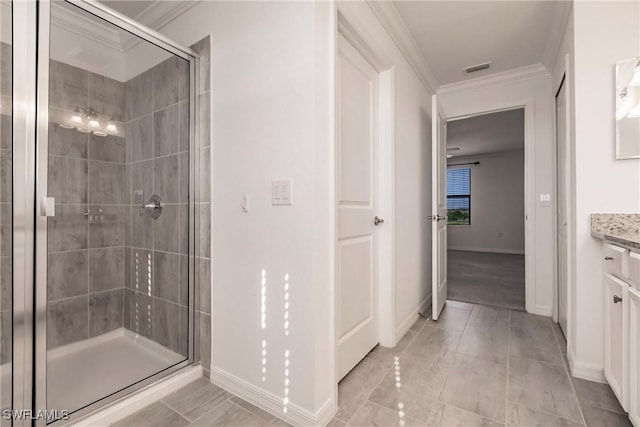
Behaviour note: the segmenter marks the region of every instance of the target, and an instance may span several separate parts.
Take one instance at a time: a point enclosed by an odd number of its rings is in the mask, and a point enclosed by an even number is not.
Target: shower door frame
[[[33,389],[30,394],[34,411],[49,409],[73,409],[71,408],[47,408],[47,316],[47,217],[42,214],[40,202],[48,195],[47,179],[48,173],[49,70],[50,46],[51,0],[39,0],[37,4],[37,28],[32,36],[37,38],[36,120],[35,151],[35,181],[34,210],[35,241],[34,245],[35,265],[34,329],[32,337],[33,343]],[[189,154],[189,287],[188,313],[189,321],[188,358],[165,369],[74,411],[70,419],[74,421],[131,393],[141,389],[197,361],[195,353],[195,308],[197,303],[195,288],[198,278],[198,270],[195,266],[196,238],[199,225],[199,217],[196,213],[197,176],[199,176],[199,161],[196,152],[197,130],[196,121],[197,114],[196,89],[198,85],[198,54],[189,48],[180,45],[162,35],[107,7],[92,0],[64,0],[101,19],[132,34],[189,62],[190,81]],[[46,425],[45,421],[36,421],[37,425]],[[49,424],[56,425],[69,422],[62,421]],[[25,336],[28,342],[28,330]]]

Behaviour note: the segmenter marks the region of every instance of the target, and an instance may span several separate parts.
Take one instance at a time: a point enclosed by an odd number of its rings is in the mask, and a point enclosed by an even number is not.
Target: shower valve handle
[[[140,216],[142,216],[147,212],[154,220],[158,219],[161,215],[163,210],[164,204],[162,200],[158,194],[152,195],[147,203],[142,205],[140,209]]]

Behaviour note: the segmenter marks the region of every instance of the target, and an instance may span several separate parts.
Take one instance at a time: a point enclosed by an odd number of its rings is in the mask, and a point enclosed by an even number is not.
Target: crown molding
[[[557,3],[557,11],[553,15],[550,27],[550,32],[546,40],[542,60],[542,64],[544,64],[548,70],[552,70],[555,64],[562,42],[563,38],[568,22],[573,3],[570,1],[561,1]]]
[[[170,1],[161,1],[159,0],[152,3],[144,10],[134,17],[135,20],[148,27],[157,31],[165,26],[189,10],[202,0]],[[132,36],[123,41],[124,52],[127,52],[137,45],[141,40],[137,37]]]
[[[88,39],[105,47],[121,52],[123,52],[121,39],[117,30],[107,23],[100,20],[93,19],[72,9],[61,6],[58,2],[51,2],[51,25],[68,31],[80,37]]]
[[[52,9],[60,12],[51,14],[51,24],[84,38],[91,40],[96,43],[124,54],[140,43],[141,39],[126,32],[117,29],[108,23],[88,17],[71,9],[63,7],[56,2],[51,2]],[[152,3],[132,19],[151,29],[157,30],[165,26],[200,2],[200,0],[178,1],[157,1]]]
[[[399,13],[393,4],[388,1],[383,1],[367,0],[368,5],[386,30],[422,83],[430,93],[435,94],[438,90],[439,84],[425,57],[420,50]]]
[[[507,71],[497,73],[472,79],[440,86],[437,94],[442,94],[482,87],[499,85],[518,82],[551,75],[544,65],[539,63],[532,65],[523,67]]]

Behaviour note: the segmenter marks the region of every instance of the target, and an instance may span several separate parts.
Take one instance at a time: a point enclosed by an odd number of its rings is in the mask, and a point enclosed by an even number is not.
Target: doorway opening
[[[525,311],[525,111],[522,107],[486,113],[450,120],[447,126],[447,175],[448,263],[448,298],[452,300]]]

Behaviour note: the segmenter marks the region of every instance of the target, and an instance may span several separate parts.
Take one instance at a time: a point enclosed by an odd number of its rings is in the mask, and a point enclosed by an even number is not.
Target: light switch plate
[[[276,181],[272,181],[272,205],[292,205],[292,193],[291,180],[278,180]]]

